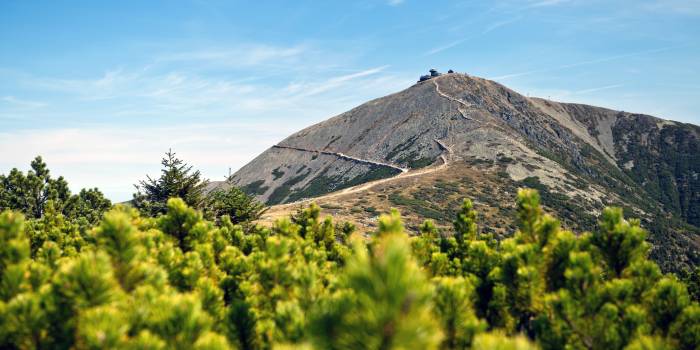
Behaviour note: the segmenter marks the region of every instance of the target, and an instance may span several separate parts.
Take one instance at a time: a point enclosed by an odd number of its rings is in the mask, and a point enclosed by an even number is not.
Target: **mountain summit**
[[[295,133],[261,154],[233,175],[233,183],[271,205],[296,202],[311,198],[341,216],[345,215],[370,228],[378,211],[398,206],[415,228],[423,218],[431,218],[441,225],[449,224],[450,211],[456,211],[463,196],[471,197],[483,208],[485,227],[499,216],[498,211],[513,211],[510,203],[518,186],[539,188],[546,205],[565,219],[563,224],[591,230],[597,222],[593,214],[606,205],[622,205],[630,216],[640,217],[651,232],[650,240],[656,245],[652,252],[663,267],[670,270],[699,263],[700,231],[700,153],[698,149],[699,127],[643,115],[578,104],[561,103],[523,96],[493,81],[458,73],[424,75],[416,84],[400,92],[367,102],[349,111]],[[273,207],[271,215],[291,210],[292,205]],[[444,218],[437,209],[449,209]]]

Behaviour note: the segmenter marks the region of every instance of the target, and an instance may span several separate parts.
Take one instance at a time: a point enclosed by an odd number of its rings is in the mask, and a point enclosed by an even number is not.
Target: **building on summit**
[[[436,69],[430,69],[429,72],[431,74],[427,75],[423,75],[419,78],[418,82],[422,82],[441,75]],[[450,72],[452,72],[451,69]]]

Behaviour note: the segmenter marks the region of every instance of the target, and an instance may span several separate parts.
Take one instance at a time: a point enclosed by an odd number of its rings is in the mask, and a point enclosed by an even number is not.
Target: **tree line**
[[[132,199],[128,204],[138,209],[141,214],[154,217],[163,214],[167,211],[167,201],[171,198],[181,198],[187,205],[202,211],[207,219],[216,220],[226,214],[234,224],[243,224],[251,222],[259,218],[265,210],[265,206],[232,184],[229,179],[216,188],[208,188],[210,181],[203,179],[200,172],[177,157],[170,149],[161,161],[162,167],[160,176],[154,179],[147,175],[145,179],[134,185],[136,190]],[[96,224],[103,214],[112,207],[112,203],[97,188],[81,190],[78,194],[71,194],[67,181],[61,176],[53,179],[46,164],[39,155],[30,163],[30,169],[26,174],[15,168],[6,175],[0,174],[0,211],[9,209],[20,212],[28,218],[39,219],[48,211],[59,211],[69,220],[80,221],[85,225]]]

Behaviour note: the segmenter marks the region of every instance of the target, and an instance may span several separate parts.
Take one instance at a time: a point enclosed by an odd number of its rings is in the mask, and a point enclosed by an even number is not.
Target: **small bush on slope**
[[[649,348],[696,349],[700,343],[700,306],[689,298],[685,285],[669,275],[664,275],[646,257],[648,248],[637,220],[624,220],[619,209],[605,209],[597,231],[577,235],[561,229],[556,219],[542,212],[537,192],[523,189],[518,194],[518,232],[503,242],[479,231],[470,201],[465,201],[451,232],[439,232],[429,220],[423,226],[419,237],[407,237],[397,212],[381,217],[378,231],[368,240],[352,234],[352,225],[335,225],[330,218],[322,219],[317,205],[301,211],[288,220],[280,220],[271,228],[255,227],[245,231],[224,215],[216,223],[205,220],[202,214],[179,199],[169,200],[162,216],[142,217],[137,210],[118,206],[107,213],[95,227],[82,230],[56,215],[27,221],[21,214],[7,211],[0,215],[0,348],[225,349],[307,348],[312,349],[535,349],[636,349]]]

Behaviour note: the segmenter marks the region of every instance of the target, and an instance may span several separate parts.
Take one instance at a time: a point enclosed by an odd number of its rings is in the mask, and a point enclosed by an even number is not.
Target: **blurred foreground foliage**
[[[657,265],[647,258],[649,248],[638,220],[623,218],[621,209],[605,208],[595,231],[578,235],[560,228],[558,221],[542,211],[536,190],[520,190],[517,200],[517,233],[501,242],[479,229],[471,202],[465,201],[452,230],[439,231],[430,220],[421,225],[421,235],[408,236],[396,211],[380,217],[377,232],[357,234],[353,225],[321,217],[319,206],[312,205],[268,228],[231,220],[227,206],[212,221],[177,197],[169,199],[153,218],[134,208],[118,205],[102,215],[90,210],[69,211],[53,183],[36,204],[0,214],[0,348],[7,349],[539,349],[697,349],[700,342],[700,306],[694,301],[697,285],[689,287],[672,275],[663,275]],[[218,200],[226,202],[226,195],[220,192]],[[235,190],[228,196],[240,198]]]

